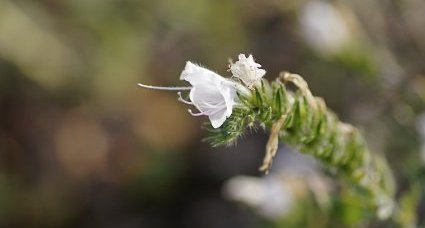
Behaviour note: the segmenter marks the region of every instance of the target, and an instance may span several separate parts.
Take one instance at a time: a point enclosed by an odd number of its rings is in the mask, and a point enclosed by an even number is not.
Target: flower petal
[[[225,112],[226,117],[228,117],[232,114],[232,110],[234,105],[238,99],[237,94],[235,89],[229,85],[228,86],[224,86],[220,87],[221,93],[224,99],[226,106],[226,114]]]
[[[188,61],[186,64],[185,68],[181,74],[180,79],[188,81],[192,86],[194,86],[198,84],[215,83],[226,80],[216,73],[205,68],[204,68],[192,63],[192,62]]]
[[[225,109],[224,109],[220,112],[215,113],[217,114],[209,115],[209,119],[213,128],[218,128],[225,122],[226,118]]]

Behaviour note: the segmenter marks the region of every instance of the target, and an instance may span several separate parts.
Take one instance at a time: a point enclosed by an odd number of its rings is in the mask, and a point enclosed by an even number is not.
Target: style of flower
[[[238,58],[239,60],[235,63],[230,62],[229,69],[232,72],[233,76],[240,79],[248,88],[252,88],[254,85],[258,83],[265,74],[267,72],[263,69],[260,69],[261,65],[255,62],[252,55],[250,55],[247,57],[243,54],[239,54]]]

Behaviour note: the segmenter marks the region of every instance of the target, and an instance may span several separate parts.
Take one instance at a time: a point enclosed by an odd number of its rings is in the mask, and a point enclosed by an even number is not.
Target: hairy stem
[[[343,180],[358,188],[367,199],[371,207],[377,210],[378,217],[387,219],[392,213],[393,209],[394,181],[385,158],[375,153],[371,153],[359,131],[351,125],[340,121],[334,113],[327,108],[323,99],[313,96],[304,79],[299,75],[282,72],[275,82],[270,83],[264,79],[259,85],[252,89],[250,94],[239,94],[240,105],[233,110],[233,114],[226,121],[223,126],[217,129],[207,128],[211,133],[207,140],[214,146],[232,143],[245,132],[246,127],[253,127],[255,123],[259,123],[263,127],[270,130],[270,137],[266,146],[266,153],[260,170],[267,173],[272,163],[273,158],[276,153],[279,141],[289,144],[300,152],[311,155],[322,163],[327,168],[339,174]],[[293,92],[286,89],[287,82],[293,83],[297,89]]]

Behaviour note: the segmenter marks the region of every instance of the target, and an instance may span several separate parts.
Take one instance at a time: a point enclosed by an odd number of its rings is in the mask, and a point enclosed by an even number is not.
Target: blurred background
[[[127,0],[0,0],[0,227],[316,227],[425,227],[425,0],[346,1],[292,0],[235,0],[163,1]],[[300,74],[306,79],[315,95],[324,97],[328,105],[344,121],[354,124],[363,132],[372,150],[387,157],[396,178],[399,212],[389,221],[378,221],[363,212],[360,205],[347,194],[343,197],[335,197],[334,191],[341,191],[336,181],[329,177],[318,164],[282,145],[270,175],[265,177],[257,170],[262,160],[267,134],[261,129],[250,132],[234,146],[213,148],[201,141],[205,134],[200,127],[206,118],[192,117],[185,111],[188,107],[177,101],[176,93],[141,89],[135,85],[139,82],[161,86],[186,85],[178,79],[186,60],[200,63],[224,76],[230,76],[227,70],[228,58],[236,59],[239,53],[252,54],[267,72],[266,78],[273,80],[282,69]]]

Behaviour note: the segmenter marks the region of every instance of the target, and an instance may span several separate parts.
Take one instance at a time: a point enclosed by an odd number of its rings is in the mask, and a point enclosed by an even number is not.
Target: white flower
[[[258,69],[262,66],[261,65],[255,62],[252,55],[249,55],[248,58],[243,54],[240,54],[238,57],[239,60],[235,63],[230,63],[230,70],[232,73],[234,77],[238,78],[243,81],[244,84],[250,88],[258,82],[259,82],[261,78],[265,75],[266,71],[263,69]]]
[[[191,87],[166,87],[146,85],[139,83],[138,85],[145,88],[161,90],[165,90],[178,91],[179,101],[188,104],[193,105],[201,112],[197,113],[193,113],[191,109],[187,110],[194,116],[199,116],[204,115],[208,116],[212,126],[215,128],[219,128],[232,113],[233,106],[238,102],[238,97],[236,91],[238,91],[242,94],[249,94],[249,90],[241,84],[225,78],[207,69],[192,63],[189,60],[181,74],[180,79],[188,81],[191,85]],[[183,99],[180,91],[184,90],[190,90],[189,96],[190,101]]]
[[[189,109],[190,113],[195,116],[203,115],[207,115],[213,127],[216,128],[220,127],[224,122],[232,113],[233,107],[237,100],[237,97],[235,83],[226,79],[215,73],[209,70],[192,63],[188,61],[179,79],[188,81],[192,86],[189,94],[190,102],[183,99],[179,92],[179,100],[185,103],[194,105],[201,113],[194,113]]]

